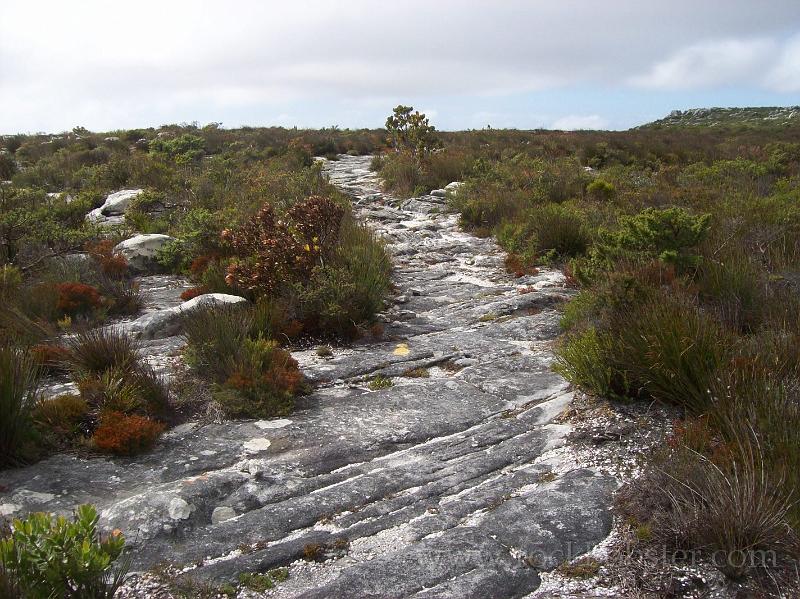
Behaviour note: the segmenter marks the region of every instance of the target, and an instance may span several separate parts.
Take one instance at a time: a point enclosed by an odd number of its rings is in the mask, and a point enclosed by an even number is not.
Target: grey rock
[[[459,190],[463,185],[463,183],[456,181],[457,182],[452,182],[445,186],[444,190],[451,195],[457,194]]]
[[[218,524],[224,521],[229,520],[236,517],[236,513],[234,509],[228,506],[217,506],[213,511],[211,517],[211,524]]]
[[[430,195],[436,197],[445,198],[447,193],[445,189],[435,189],[430,192]]]
[[[168,506],[168,513],[170,518],[174,520],[185,520],[190,517],[192,510],[190,504],[183,499],[184,498],[176,497],[171,499]]]
[[[158,251],[168,243],[175,239],[167,235],[159,234],[140,234],[121,242],[114,247],[114,253],[120,254],[125,257],[130,268],[138,272],[147,272],[152,270],[157,267],[156,259]]]
[[[66,514],[81,502],[97,504],[103,527],[119,527],[126,533],[134,568],[144,570],[166,560],[186,569],[184,577],[215,582],[236,581],[240,573],[290,565],[290,579],[271,592],[277,597],[525,597],[538,588],[540,572],[588,550],[604,539],[611,527],[611,498],[618,481],[598,469],[578,468],[564,452],[570,427],[556,418],[573,399],[566,382],[551,370],[550,341],[559,333],[556,306],[571,295],[558,272],[545,270],[525,281],[531,292],[519,294],[517,281],[499,267],[503,254],[491,239],[478,239],[459,231],[456,215],[423,216],[441,210],[443,199],[427,196],[403,203],[384,194],[367,157],[345,157],[323,165],[332,183],[358,199],[357,212],[385,237],[394,262],[393,281],[406,305],[391,305],[378,319],[386,323],[383,339],[366,338],[321,360],[312,349],[293,352],[308,379],[319,384],[311,394],[298,398],[295,413],[279,421],[234,421],[183,425],[167,432],[150,454],[124,459],[57,454],[35,465],[3,472],[0,509],[11,516],[40,508]],[[242,298],[195,300],[178,305],[166,300],[167,291],[156,290],[160,302],[141,318],[128,324],[146,339],[148,351],[164,352],[177,346],[181,314],[211,301],[246,301]],[[309,567],[302,559],[306,545],[325,544],[327,561]],[[379,373],[393,378],[393,387],[369,392],[365,384]],[[407,371],[429,367],[430,378],[412,378]],[[160,289],[159,278],[143,278],[155,289]],[[432,227],[405,226],[408,222],[431,223]],[[558,467],[557,477],[542,477]],[[343,539],[351,542],[344,558]],[[450,370],[450,360],[464,368]]]

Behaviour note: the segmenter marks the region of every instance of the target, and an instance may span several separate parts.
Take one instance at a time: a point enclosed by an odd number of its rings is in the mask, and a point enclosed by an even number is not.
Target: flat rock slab
[[[442,197],[429,196],[401,202],[384,194],[369,167],[370,158],[345,156],[324,165],[330,180],[353,197],[357,212],[386,240],[394,261],[397,296],[381,316],[386,334],[320,356],[312,349],[293,353],[310,379],[319,383],[315,392],[299,400],[297,410],[287,418],[200,425],[188,423],[168,432],[152,453],[132,459],[90,458],[58,455],[30,467],[1,473],[0,514],[14,515],[37,509],[67,513],[79,503],[92,502],[100,508],[103,525],[122,529],[128,537],[134,568],[144,570],[166,561],[178,566],[178,577],[212,582],[237,581],[239,574],[289,565],[290,576],[269,597],[525,597],[540,585],[539,573],[590,549],[606,537],[611,527],[610,498],[618,482],[607,474],[558,462],[558,477],[551,471],[571,429],[556,418],[573,399],[566,382],[552,371],[551,341],[558,333],[558,305],[571,296],[560,273],[548,270],[516,280],[502,270],[503,254],[493,241],[462,233]],[[368,382],[378,375],[392,378],[393,386],[373,392]],[[169,336],[150,343],[153,352],[176,350]],[[181,309],[173,302],[160,311],[174,313]],[[150,308],[145,318],[159,319],[158,310]],[[125,596],[149,596],[130,589]],[[144,321],[126,325],[141,330]],[[302,560],[313,553],[320,562]]]

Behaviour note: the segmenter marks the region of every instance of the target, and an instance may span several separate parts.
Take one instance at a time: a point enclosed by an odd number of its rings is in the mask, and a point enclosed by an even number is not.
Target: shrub
[[[229,416],[261,418],[284,415],[290,412],[294,404],[294,397],[300,390],[303,379],[296,362],[289,353],[279,348],[276,342],[260,338],[245,340],[239,354],[228,364],[230,374],[221,389],[213,395]]]
[[[442,144],[435,136],[435,128],[429,124],[428,118],[424,114],[414,110],[411,106],[399,105],[393,109],[393,114],[386,119],[386,129],[389,135],[389,140],[396,152],[407,152],[416,159],[421,159]]]
[[[97,529],[98,517],[95,509],[89,505],[82,505],[75,510],[73,521],[43,513],[32,514],[23,520],[14,520],[10,538],[0,540],[0,571],[13,581],[23,596],[33,599],[48,599],[52,597],[79,597],[89,599],[112,599],[117,589],[123,584],[127,570],[127,564],[115,565],[122,553],[125,542],[123,535],[116,530],[109,535],[101,535]]]
[[[684,209],[674,207],[662,209],[648,208],[635,215],[621,216],[615,230],[599,229],[598,238],[591,248],[587,259],[574,260],[570,266],[575,277],[583,284],[590,284],[605,272],[612,271],[617,263],[642,264],[656,259],[675,268],[678,273],[692,272],[701,262],[701,256],[698,252],[698,247],[708,235],[711,214],[693,215]]]
[[[716,375],[731,360],[733,340],[715,321],[685,299],[660,294],[612,317],[598,331],[593,328],[569,336],[557,351],[557,368],[567,379],[592,391],[607,395],[652,397],[682,406],[695,415],[703,413],[710,403],[709,391]]]
[[[189,364],[217,382],[222,382],[230,375],[229,364],[236,359],[253,325],[253,313],[249,308],[234,304],[230,305],[223,304],[194,311],[183,318],[183,331],[187,342],[186,359]]]
[[[57,308],[62,315],[76,316],[77,315],[87,315],[103,305],[103,299],[98,290],[93,286],[81,283],[73,282],[58,283],[56,287],[58,294]]]
[[[702,414],[709,405],[709,390],[716,374],[731,359],[733,340],[713,319],[685,300],[664,297],[659,301],[645,303],[638,312],[631,314],[631,325],[621,329],[615,345],[617,367],[633,387],[631,392],[644,392],[648,395],[683,407],[693,414]]]
[[[181,300],[186,301],[193,299],[201,295],[208,293],[207,289],[203,286],[198,286],[184,290],[180,295]]]
[[[668,208],[662,209],[648,208],[633,216],[620,217],[619,227],[615,232],[603,234],[602,243],[613,255],[625,252],[635,252],[647,256],[656,257],[665,262],[684,268],[695,266],[699,263],[699,255],[690,252],[706,238],[710,225],[711,214],[693,215],[681,208]]]
[[[137,363],[138,344],[126,333],[120,329],[108,328],[97,328],[84,332],[78,333],[67,340],[66,345],[69,351],[68,363],[70,370],[76,377],[80,378],[90,375],[99,375],[114,368],[124,372]]]
[[[394,386],[394,384],[391,378],[380,375],[376,375],[368,384],[368,388],[373,391],[390,388]]]
[[[53,373],[62,372],[66,369],[70,354],[68,349],[60,345],[48,344],[38,344],[30,348],[32,357],[43,372]]]
[[[533,236],[536,253],[540,255],[550,255],[560,258],[567,258],[581,255],[585,253],[591,241],[580,214],[575,210],[560,204],[545,204],[530,211],[526,216],[529,229]]]
[[[380,171],[384,187],[390,191],[404,197],[408,197],[426,192],[423,188],[423,173],[420,164],[409,153],[399,153],[392,155],[386,156],[382,163]]]
[[[117,279],[104,276],[98,280],[99,289],[106,300],[108,312],[115,315],[130,315],[135,314],[140,311],[144,303],[138,283],[126,278]]]
[[[116,411],[106,411],[101,414],[100,423],[92,438],[94,444],[99,450],[116,455],[131,456],[148,450],[153,446],[164,429],[164,425],[149,418],[136,415],[129,415]]]
[[[572,383],[601,396],[627,395],[629,385],[625,379],[621,377],[614,362],[612,347],[613,340],[609,335],[599,332],[592,327],[581,332],[571,335],[564,339],[556,351],[556,360],[554,369]]]
[[[13,265],[5,264],[0,267],[0,298],[10,298],[14,296],[21,286],[23,281],[21,271]]]
[[[587,194],[593,198],[600,200],[608,200],[614,197],[616,193],[616,189],[614,185],[608,181],[598,178],[588,184],[586,188]]]
[[[294,206],[288,211],[285,219],[278,219],[271,205],[265,204],[255,217],[238,229],[223,231],[223,238],[231,244],[239,258],[228,267],[227,284],[243,289],[257,296],[274,294],[285,283],[306,281],[314,267],[324,266],[326,260],[335,250],[344,209],[329,198],[313,196]]]
[[[16,463],[24,451],[24,445],[29,440],[31,431],[31,412],[36,404],[37,398],[40,372],[33,359],[27,352],[9,345],[1,345],[0,350],[0,466],[7,466]]]
[[[39,401],[33,410],[32,419],[38,428],[53,444],[58,446],[70,441],[82,432],[82,429],[85,425],[89,410],[89,406],[85,399],[78,395],[64,394],[51,399]]]
[[[767,288],[764,274],[747,256],[735,255],[723,260],[709,259],[703,261],[696,278],[697,283],[702,299],[711,306],[720,319],[730,327],[745,332],[751,332],[760,324],[767,299]]]
[[[656,473],[645,477],[638,483],[634,483],[636,490],[628,500],[658,506],[646,520],[658,540],[672,547],[700,548],[714,558],[714,562],[728,577],[739,578],[746,573],[749,565],[746,557],[757,551],[780,551],[793,555],[797,554],[797,537],[789,524],[789,512],[795,500],[792,489],[786,487],[783,480],[770,476],[759,447],[745,444],[737,449],[738,459],[725,466],[717,465],[704,456],[685,448],[672,452]],[[644,501],[641,495],[655,497]]]
[[[102,240],[97,242],[87,244],[86,249],[88,253],[98,266],[103,274],[112,278],[121,278],[128,274],[128,264],[126,258],[122,255],[113,253],[114,244],[109,240]]]

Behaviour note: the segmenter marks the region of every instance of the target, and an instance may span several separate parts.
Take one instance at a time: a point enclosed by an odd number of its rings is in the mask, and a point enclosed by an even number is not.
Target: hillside
[[[667,117],[640,126],[635,128],[658,129],[668,127],[722,127],[741,126],[757,128],[771,128],[777,126],[796,125],[800,124],[800,106],[788,107],[698,108],[683,111],[679,110],[672,111]]]

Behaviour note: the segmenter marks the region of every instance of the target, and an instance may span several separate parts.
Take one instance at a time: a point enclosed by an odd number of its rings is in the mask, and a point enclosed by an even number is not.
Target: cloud
[[[651,88],[666,89],[690,89],[742,83],[756,78],[774,56],[777,45],[770,39],[727,39],[696,44],[679,50],[667,59],[656,63],[646,74],[633,77],[629,80],[633,85]]]
[[[609,121],[598,115],[568,115],[555,120],[552,124],[550,128],[560,130],[596,130],[607,129],[609,125]]]
[[[782,92],[800,92],[800,34],[789,41],[785,46],[776,64],[768,73],[765,78],[766,85],[773,89]]]
[[[798,52],[793,45],[781,46],[788,24],[800,23],[800,1],[770,0],[769,10],[751,0],[673,0],[667,4],[625,0],[603,3],[574,0],[505,0],[499,3],[482,0],[407,0],[402,4],[369,0],[237,0],[234,4],[215,0],[143,0],[126,4],[95,0],[67,3],[60,0],[30,0],[4,3],[0,23],[0,131],[70,128],[79,123],[94,129],[208,119],[234,123],[262,124],[276,114],[293,114],[301,123],[354,125],[352,107],[372,107],[356,113],[359,124],[381,125],[387,111],[400,102],[437,107],[437,125],[458,113],[462,120],[449,126],[470,126],[473,113],[497,114],[504,126],[529,126],[534,120],[529,107],[514,97],[547,93],[558,99],[563,91],[580,87],[597,91],[639,89],[701,89],[734,82],[750,89],[795,90]],[[585,104],[552,109],[533,106],[537,114],[567,114],[590,115],[599,111],[588,94]]]

